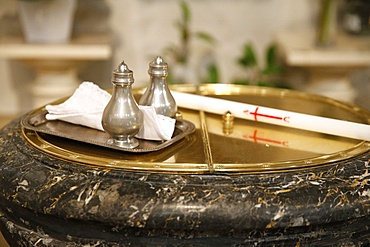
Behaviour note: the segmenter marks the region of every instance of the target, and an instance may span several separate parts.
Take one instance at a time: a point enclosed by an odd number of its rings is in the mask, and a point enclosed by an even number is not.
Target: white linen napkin
[[[176,120],[169,117],[157,114],[153,106],[144,106],[138,105],[143,114],[144,120],[143,127],[141,128],[136,136],[138,138],[150,140],[171,140],[174,129]]]
[[[103,112],[111,97],[110,94],[92,82],[83,82],[75,91],[73,95],[64,102],[58,105],[46,105],[45,109],[49,112],[45,115],[47,120],[60,120],[75,124],[81,125],[99,130],[104,131],[101,122]],[[149,140],[170,140],[174,131],[176,120],[166,116],[156,114],[154,107],[150,106],[138,106],[143,113],[144,119],[144,123],[136,137]]]

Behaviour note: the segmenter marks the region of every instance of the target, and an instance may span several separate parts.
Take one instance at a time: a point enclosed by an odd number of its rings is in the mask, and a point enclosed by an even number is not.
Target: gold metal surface
[[[85,165],[97,166],[107,169],[114,168],[141,171],[173,173],[255,173],[287,171],[325,165],[355,157],[370,150],[369,142],[323,134],[234,118],[232,126],[232,131],[225,134],[223,116],[180,108],[182,118],[195,124],[196,128],[195,132],[176,143],[159,151],[148,153],[130,153],[64,139],[23,128],[23,137],[34,147],[57,158]],[[324,97],[286,90],[246,86],[219,84],[205,84],[203,85],[175,85],[170,89],[178,91],[194,93],[216,97],[263,106],[349,121],[370,124],[370,113],[356,106]],[[140,94],[143,90],[137,88],[136,95]]]
[[[233,132],[234,124],[234,115],[229,111],[227,111],[223,116],[222,118],[223,122],[223,132],[225,135],[229,135]]]

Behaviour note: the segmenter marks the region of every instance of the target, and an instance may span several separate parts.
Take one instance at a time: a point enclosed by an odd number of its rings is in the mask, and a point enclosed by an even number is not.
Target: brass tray
[[[330,165],[342,161],[350,159],[370,151],[370,146],[369,142],[296,129],[235,118],[232,128],[225,128],[223,121],[223,116],[184,108],[180,108],[183,118],[195,124],[195,131],[173,144],[156,152],[146,152],[142,153],[124,152],[95,145],[91,145],[38,132],[27,128],[23,128],[23,135],[30,145],[57,158],[66,160],[83,165],[96,166],[105,169],[122,169],[130,171],[170,173],[210,174],[225,173],[273,173],[290,171]],[[360,107],[325,97],[288,90],[260,87],[220,84],[184,85],[172,85],[171,90],[198,94],[302,113],[368,124],[370,123],[370,113]],[[135,89],[135,94],[138,98],[143,93],[143,89]]]
[[[138,139],[139,143],[138,147],[130,149],[117,146],[107,143],[110,138],[108,133],[83,126],[69,123],[64,121],[54,120],[50,121],[46,119],[47,110],[39,109],[29,114],[22,119],[21,123],[23,128],[46,134],[52,135],[72,140],[114,149],[127,152],[133,152],[137,153],[158,151],[171,145],[185,137],[187,135],[195,131],[195,125],[189,121],[181,119],[182,120],[176,120],[175,129],[172,138],[167,141],[157,141]]]

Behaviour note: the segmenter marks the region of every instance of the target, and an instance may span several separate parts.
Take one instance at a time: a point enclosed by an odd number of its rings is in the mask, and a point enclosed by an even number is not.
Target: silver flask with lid
[[[139,144],[138,140],[134,137],[139,131],[143,123],[143,115],[138,106],[133,95],[131,86],[134,82],[133,73],[123,61],[114,72],[113,70],[112,79],[113,89],[112,96],[105,109],[102,116],[102,124],[103,128],[112,138],[108,140],[108,144],[116,145],[125,148],[136,148]]]
[[[150,106],[154,106],[156,113],[162,115],[174,118],[176,114],[177,110],[177,106],[175,100],[170,91],[167,83],[166,78],[168,74],[168,66],[166,62],[159,56],[154,60],[150,63],[148,73],[150,76],[150,83],[146,90],[140,99],[139,102],[140,105]]]

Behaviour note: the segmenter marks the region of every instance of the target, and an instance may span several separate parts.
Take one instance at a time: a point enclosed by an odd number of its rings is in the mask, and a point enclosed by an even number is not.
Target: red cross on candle
[[[285,117],[282,117],[270,115],[266,114],[258,113],[259,107],[256,107],[255,111],[253,112],[252,112],[248,110],[244,110],[244,113],[248,114],[249,112],[249,114],[254,116],[255,121],[258,121],[257,116],[262,117],[270,118],[280,120],[282,120],[286,122],[289,122],[289,118],[291,118],[289,116]]]

